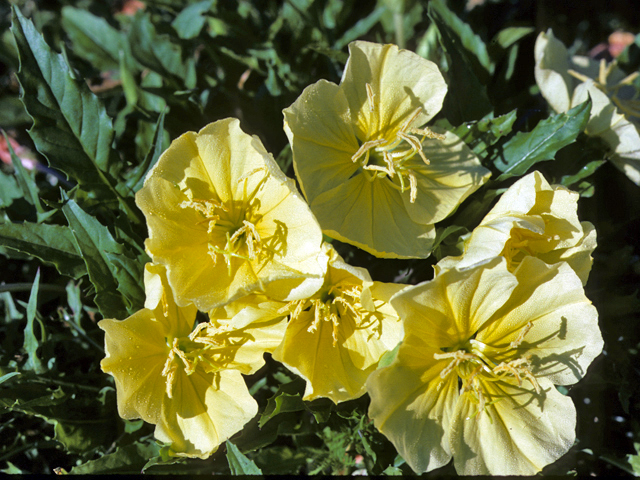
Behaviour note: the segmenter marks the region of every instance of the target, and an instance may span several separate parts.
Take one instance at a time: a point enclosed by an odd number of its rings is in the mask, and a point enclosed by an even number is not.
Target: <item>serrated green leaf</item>
[[[481,159],[484,155],[486,150],[497,142],[500,138],[509,134],[517,117],[517,112],[514,110],[507,114],[494,118],[491,116],[476,122],[470,122],[463,124],[451,131],[460,137]]]
[[[34,331],[34,323],[36,316],[38,291],[40,275],[40,271],[38,268],[31,291],[27,307],[27,324],[24,330],[24,338],[23,347],[28,356],[23,368],[26,370],[32,371],[37,374],[41,374],[47,371],[37,354],[37,350],[40,346],[40,343],[36,337]]]
[[[180,38],[185,39],[192,39],[199,35],[206,22],[206,17],[203,15],[208,12],[213,4],[213,0],[204,0],[199,2],[189,5],[180,12],[171,24],[174,29]]]
[[[86,60],[100,70],[114,70],[119,68],[119,52],[125,47],[125,38],[123,33],[114,28],[104,19],[93,15],[88,10],[65,6],[62,10],[62,25],[73,45],[73,52]]]
[[[635,476],[640,476],[640,443],[634,443],[634,447],[636,451],[636,455],[627,454],[627,462],[631,465],[633,472]]]
[[[304,380],[297,379],[293,381],[279,386],[278,391],[269,399],[264,411],[259,420],[259,427],[262,427],[275,416],[282,413],[300,411],[306,409],[300,391],[301,385],[304,389]]]
[[[63,172],[96,197],[115,198],[132,221],[141,222],[139,214],[115,189],[115,175],[121,163],[111,147],[113,136],[112,122],[100,100],[91,92],[85,82],[74,77],[62,55],[54,54],[30,21],[23,16],[17,7],[12,6],[12,31],[20,52],[20,69],[18,76],[23,92],[21,98],[34,123],[29,133],[37,148],[47,159],[50,166]]]
[[[262,471],[258,468],[254,462],[246,457],[233,443],[226,441],[227,453],[227,459],[232,475],[262,475]]]
[[[429,3],[428,14],[437,27],[440,37],[440,42],[449,57],[449,90],[445,98],[444,109],[445,114],[452,124],[458,125],[466,121],[478,120],[493,111],[493,107],[488,98],[485,85],[481,82],[473,68],[471,57],[463,47],[458,33],[450,24],[455,16],[440,0],[433,0]]]
[[[26,222],[21,224],[7,223],[0,223],[0,244],[17,251],[37,258],[47,264],[55,266],[59,273],[77,279],[88,273],[81,255],[75,245],[73,234],[68,227],[56,225],[30,223]]]
[[[138,10],[133,20],[129,34],[129,43],[133,56],[138,62],[171,80],[179,87],[194,88],[196,83],[195,60],[191,57],[183,61],[181,48],[177,43],[173,42],[169,36],[157,34],[156,30],[150,19],[149,14]]]
[[[579,133],[583,131],[589,118],[592,100],[588,100],[566,112],[555,115],[548,119],[542,121],[530,132],[525,133],[520,132],[507,142],[506,142],[500,155],[494,162],[495,167],[503,173],[498,177],[498,181],[508,178],[525,174],[531,166],[539,162],[553,159],[557,151],[575,140]]]
[[[442,0],[432,0],[429,4],[429,14],[436,22],[441,33],[444,28],[457,45],[458,43],[461,47],[456,47],[458,51],[465,59],[469,63],[475,74],[484,84],[493,72],[494,66],[490,60],[486,45],[480,37],[476,35],[469,25],[465,23],[450,10]]]
[[[142,272],[144,267],[135,260],[126,255],[123,245],[115,241],[108,229],[96,219],[85,212],[72,200],[68,200],[62,209],[73,233],[77,249],[82,253],[90,280],[96,291],[95,301],[102,314],[105,318],[118,318],[123,319],[130,314],[141,308],[144,302],[144,291],[141,286]]]
[[[78,466],[73,467],[70,472],[72,474],[86,475],[93,474],[140,474],[143,468],[149,459],[158,455],[159,447],[154,444],[145,444],[136,443],[123,447],[118,447],[114,453],[105,455],[95,460],[90,461]]]

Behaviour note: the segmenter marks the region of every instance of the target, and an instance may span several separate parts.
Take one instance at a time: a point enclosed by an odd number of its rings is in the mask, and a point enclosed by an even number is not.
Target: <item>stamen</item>
[[[518,348],[523,341],[526,335],[531,329],[533,325],[533,324],[530,320],[523,328],[516,339],[510,343],[509,348],[514,349]]]
[[[354,163],[363,155],[370,149],[382,144],[387,140],[383,138],[375,140],[371,140],[364,142],[356,152],[351,158]],[[368,159],[368,155],[364,164],[366,165]]]
[[[417,179],[415,175],[412,170],[407,170],[408,176],[409,176],[410,186],[410,203],[414,203],[417,197]]]
[[[568,74],[581,81],[584,82],[592,80],[591,78],[587,76],[572,69],[568,69],[567,72]]]
[[[375,107],[375,105],[374,101],[375,95],[373,92],[371,85],[367,82],[365,85],[366,88],[370,111],[373,112]]]

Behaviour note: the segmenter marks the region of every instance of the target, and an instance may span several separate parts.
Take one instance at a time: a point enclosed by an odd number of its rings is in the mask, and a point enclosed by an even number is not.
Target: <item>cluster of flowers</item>
[[[99,322],[106,335],[102,369],[115,377],[120,416],[156,424],[155,437],[170,445],[172,455],[206,458],[257,414],[258,408],[242,377],[262,367],[265,352],[307,381],[304,400],[326,397],[337,403],[370,394],[369,416],[416,472],[425,472],[454,460],[458,473],[532,474],[565,453],[575,439],[575,406],[553,386],[576,383],[603,347],[596,312],[583,292],[596,242],[593,225],[577,221],[577,194],[549,183],[536,171],[515,183],[465,241],[463,256],[440,260],[433,280],[414,286],[373,281],[366,269],[349,266],[322,237],[322,232],[381,257],[427,257],[434,243],[434,224],[448,216],[490,176],[470,149],[452,133],[424,127],[441,107],[447,87],[436,65],[396,46],[354,42],[340,86],[323,80],[307,88],[293,105],[284,111],[286,132],[292,146],[295,170],[307,203],[256,138],[242,132],[236,119],[221,120],[175,140],[151,172],[135,198],[148,223],[147,250],[153,261],[145,270],[146,307],[124,321],[108,319]],[[400,345],[393,362],[379,369],[380,358]],[[208,313],[208,321],[195,322],[198,311]]]

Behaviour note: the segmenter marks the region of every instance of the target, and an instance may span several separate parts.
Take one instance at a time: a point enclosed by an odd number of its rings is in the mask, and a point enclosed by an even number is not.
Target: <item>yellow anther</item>
[[[368,152],[369,150],[386,142],[387,141],[383,138],[375,140],[371,140],[364,142],[356,152],[350,159],[355,163],[362,155],[366,155],[365,161],[362,163],[365,165],[367,164],[369,155]]]

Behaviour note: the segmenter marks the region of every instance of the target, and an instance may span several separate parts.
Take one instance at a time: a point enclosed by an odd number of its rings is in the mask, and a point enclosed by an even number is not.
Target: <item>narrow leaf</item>
[[[55,266],[60,274],[65,275],[78,279],[87,273],[85,265],[80,253],[76,248],[73,234],[68,227],[56,225],[31,223],[26,222],[21,224],[15,223],[6,223],[0,224],[0,244],[17,251],[37,258],[45,263]]]
[[[589,118],[592,100],[588,100],[565,113],[560,113],[540,122],[531,132],[524,133],[520,132],[505,144],[502,153],[494,162],[495,167],[503,173],[496,180],[500,181],[513,176],[519,176],[525,174],[531,166],[539,162],[553,159],[557,151],[575,140],[579,133],[583,131]]]
[[[258,468],[254,462],[246,457],[233,443],[226,441],[227,453],[227,458],[232,475],[262,475],[262,471]]]
[[[465,23],[450,10],[442,0],[432,0],[429,4],[429,15],[433,18],[437,18],[438,29],[442,32],[443,27],[447,29],[448,34],[459,43],[458,50],[472,67],[474,72],[482,81],[486,82],[493,71],[494,66],[490,60],[486,45],[482,39],[474,33],[471,27]]]
[[[455,126],[467,121],[477,120],[490,113],[493,109],[486,92],[486,88],[480,80],[471,63],[470,57],[461,44],[461,40],[457,32],[450,24],[452,14],[440,0],[434,0],[429,3],[428,14],[436,26],[440,35],[440,42],[449,57],[449,91],[445,99],[444,110],[447,117]]]
[[[38,291],[40,275],[40,270],[38,269],[31,291],[27,307],[27,324],[24,330],[24,338],[23,347],[27,354],[28,358],[23,369],[32,371],[37,374],[41,374],[47,371],[37,354],[37,350],[40,344],[34,333],[34,321],[36,316]]]
[[[1,384],[11,379],[12,378],[21,374],[20,372],[10,372],[0,377],[0,384]]]
[[[509,134],[516,119],[516,109],[507,114],[494,118],[491,114],[490,118],[486,118],[476,122],[470,122],[463,124],[451,131],[459,136],[476,154],[482,158],[486,150],[497,142],[500,138]]]
[[[72,200],[68,200],[62,209],[73,233],[77,248],[82,254],[90,280],[96,290],[95,301],[103,316],[107,318],[126,318],[127,312],[132,313],[141,307],[144,302],[144,292],[140,286],[142,282],[142,270],[144,266],[127,256],[123,246],[115,241],[108,229],[96,219],[85,212]]]

